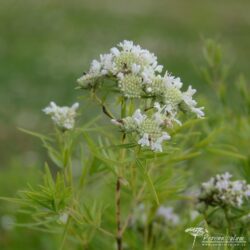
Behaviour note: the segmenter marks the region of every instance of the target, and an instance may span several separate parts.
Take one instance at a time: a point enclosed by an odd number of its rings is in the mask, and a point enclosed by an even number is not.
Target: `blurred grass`
[[[122,1],[108,1],[94,0],[82,1],[78,0],[68,1],[35,1],[31,0],[21,1],[10,0],[6,1],[1,0],[0,14],[1,18],[0,29],[0,55],[1,59],[0,76],[0,118],[1,162],[6,163],[14,155],[20,155],[27,150],[34,141],[28,140],[15,127],[23,127],[31,129],[41,128],[45,126],[46,122],[41,110],[50,100],[54,100],[60,104],[70,104],[75,100],[78,93],[74,90],[75,80],[88,66],[91,59],[96,57],[123,39],[131,39],[152,51],[159,57],[159,62],[165,65],[169,71],[181,77],[186,84],[191,83],[202,92],[204,87],[197,77],[194,66],[201,61],[201,37],[215,37],[221,41],[226,51],[228,62],[233,64],[232,71],[243,72],[248,78],[250,74],[248,67],[250,36],[249,30],[250,26],[250,2],[245,0],[235,1],[230,0],[212,1],[157,1],[143,0],[126,2]]]

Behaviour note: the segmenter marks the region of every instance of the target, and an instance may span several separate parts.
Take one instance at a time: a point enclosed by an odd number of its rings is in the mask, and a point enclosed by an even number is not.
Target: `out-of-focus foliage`
[[[40,146],[39,141],[17,130],[17,126],[45,133],[49,129],[41,110],[52,99],[62,103],[69,103],[76,99],[75,80],[81,71],[86,67],[89,60],[118,41],[125,39],[131,39],[156,52],[161,63],[174,73],[178,73],[184,81],[192,83],[202,94],[200,101],[206,108],[207,118],[200,123],[190,122],[181,127],[171,143],[165,153],[160,154],[161,160],[154,161],[154,154],[149,152],[144,154],[147,160],[147,169],[143,169],[142,158],[127,158],[128,162],[137,162],[132,167],[141,168],[137,190],[143,185],[147,195],[145,201],[147,207],[153,203],[152,212],[156,203],[151,200],[174,206],[181,219],[181,224],[172,228],[165,227],[153,236],[157,249],[162,249],[157,242],[161,242],[170,249],[185,249],[192,245],[192,238],[184,232],[187,227],[196,226],[204,219],[200,216],[192,220],[189,213],[194,209],[194,194],[201,183],[217,172],[230,171],[236,176],[250,181],[250,155],[249,151],[250,127],[249,71],[248,66],[250,37],[249,33],[250,5],[248,1],[168,1],[135,1],[129,4],[119,1],[40,1],[21,1],[1,1],[0,46],[1,65],[0,72],[0,115],[1,165],[0,184],[1,196],[15,196],[17,190],[27,190],[27,182],[34,187],[41,182],[40,178],[44,160],[48,161],[54,177],[56,166],[62,165],[67,156],[66,150],[63,158],[60,147],[56,153],[49,150],[49,157]],[[75,208],[71,212],[81,229],[72,224],[73,232],[68,232],[70,239],[65,242],[65,249],[76,249],[81,241],[81,247],[90,243],[90,249],[111,249],[115,240],[105,230],[113,232],[114,217],[113,200],[114,183],[111,172],[115,172],[115,164],[120,160],[114,153],[114,147],[106,148],[113,143],[113,135],[109,135],[101,128],[109,126],[105,121],[101,121],[99,128],[93,126],[87,130],[93,132],[93,138],[84,136],[80,140],[88,142],[75,152],[73,162],[75,178],[89,176],[88,182],[84,183],[84,178],[80,179],[81,192],[89,193],[83,197],[85,205],[72,203]],[[9,250],[22,249],[57,249],[62,241],[63,234],[52,234],[32,230],[37,227],[29,224],[31,218],[24,213],[15,214],[19,205],[1,200],[0,219],[0,249]],[[137,228],[140,238],[136,237],[134,229],[129,226],[124,239],[135,249],[142,249],[144,237],[140,227]],[[124,207],[123,215],[129,210],[131,198],[131,188],[133,184],[128,178],[124,179],[123,201]],[[81,117],[83,123],[99,111],[85,99],[87,109],[83,109]],[[218,223],[210,225],[216,232],[221,232],[221,225],[227,225],[220,213],[211,213],[208,222],[215,216]],[[219,37],[222,46],[211,40],[204,41],[203,51],[200,36],[211,37]],[[98,139],[95,135],[97,131],[103,134],[106,139]],[[239,230],[246,222],[246,217],[242,223],[236,217]],[[159,171],[153,172],[154,165],[158,165]],[[85,159],[83,171],[80,159]],[[86,157],[89,151],[93,153],[93,157]],[[77,235],[78,239],[72,239],[70,235]],[[96,178],[100,180],[99,184],[95,185]],[[63,228],[58,224],[59,232]],[[127,145],[129,151],[132,145]],[[144,185],[142,180],[147,180]]]

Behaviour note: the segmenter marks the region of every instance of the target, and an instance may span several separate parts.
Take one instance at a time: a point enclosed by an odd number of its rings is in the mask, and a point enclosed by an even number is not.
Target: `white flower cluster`
[[[157,211],[157,217],[162,218],[163,218],[164,222],[168,225],[170,224],[171,225],[178,225],[180,223],[180,219],[178,215],[176,213],[175,214],[173,209],[172,207],[168,207],[160,206]]]
[[[164,76],[159,75],[163,69],[163,65],[158,65],[157,58],[154,54],[145,49],[142,49],[139,45],[135,45],[132,41],[125,40],[116,47],[112,48],[108,54],[100,55],[100,59],[92,61],[89,71],[77,80],[80,86],[84,88],[91,88],[102,83],[105,78],[109,78],[114,79],[120,92],[127,98],[152,98],[161,104],[165,113],[169,114],[173,116],[180,110],[185,112],[189,111],[194,113],[199,117],[204,117],[203,108],[196,108],[197,102],[192,98],[196,91],[190,85],[186,92],[181,92],[182,84],[181,79],[171,76],[167,71]]]
[[[149,111],[150,115],[146,115],[141,113],[140,109],[137,109],[131,117],[122,117],[119,119],[113,119],[112,122],[121,127],[124,133],[131,133],[135,132],[138,136],[138,144],[144,147],[148,147],[154,151],[162,151],[162,142],[170,139],[169,134],[163,130],[167,127],[172,127],[174,123],[181,125],[181,121],[177,118],[180,111],[185,112],[192,112],[199,118],[204,117],[203,107],[197,108],[197,102],[192,98],[196,91],[190,85],[185,93],[181,91],[182,85],[180,78],[176,78],[167,72],[163,76],[159,74],[163,71],[163,66],[158,64],[157,57],[153,54],[130,41],[125,40],[117,45],[117,47],[112,48],[108,54],[100,55],[100,60],[93,60],[88,72],[78,79],[79,85],[84,88],[95,88],[100,85],[105,84],[104,79],[111,79],[114,84],[115,91],[120,93],[127,98],[144,98],[150,106],[142,108]],[[155,112],[152,114],[152,109]]]
[[[151,117],[149,117],[146,115],[141,113],[140,109],[137,109],[134,114],[130,117],[127,117],[121,120],[112,120],[113,123],[121,127],[126,132],[133,132],[137,133],[139,137],[138,144],[142,146],[143,147],[149,147],[154,151],[162,151],[162,141],[167,140],[171,139],[167,132],[163,132],[162,126],[164,123],[164,119],[160,120],[157,112]]]
[[[230,180],[232,175],[227,172],[226,173],[212,177],[209,181],[202,184],[201,194],[200,192],[199,199],[200,203],[205,203],[205,205],[226,207],[225,206],[241,207],[246,199],[250,198],[250,184],[247,184],[245,180],[238,180],[234,181]]]
[[[73,129],[75,122],[75,118],[77,114],[76,111],[78,109],[79,105],[78,103],[74,103],[71,107],[64,106],[62,107],[58,106],[53,102],[51,102],[49,106],[44,109],[43,110],[44,113],[51,116],[52,119],[57,126],[61,128],[66,129],[68,130]]]

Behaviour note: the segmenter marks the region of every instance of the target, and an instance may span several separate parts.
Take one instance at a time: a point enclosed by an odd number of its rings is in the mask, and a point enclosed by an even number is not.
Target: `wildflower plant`
[[[165,236],[159,233],[165,225],[179,226],[179,218],[170,207],[166,207],[168,200],[173,198],[182,191],[185,185],[185,170],[174,167],[176,163],[182,163],[200,155],[202,149],[210,142],[210,135],[194,132],[195,127],[204,116],[203,107],[199,107],[193,97],[197,91],[190,86],[183,92],[183,84],[179,78],[172,75],[167,71],[162,74],[163,66],[158,64],[157,56],[130,41],[124,40],[106,54],[100,55],[99,60],[93,60],[88,71],[77,80],[78,88],[84,91],[84,100],[86,104],[97,103],[108,121],[108,126],[98,125],[101,116],[94,117],[83,125],[79,125],[81,104],[75,103],[71,107],[59,106],[53,102],[43,109],[44,113],[52,118],[54,126],[53,132],[49,136],[21,129],[23,131],[40,139],[47,151],[49,156],[43,183],[36,188],[30,186],[27,190],[21,191],[18,199],[11,200],[19,203],[22,207],[21,211],[32,215],[35,224],[28,224],[31,228],[62,234],[59,248],[63,249],[68,240],[79,243],[86,249],[91,245],[95,250],[103,247],[103,236],[109,239],[107,249],[111,249],[111,242],[116,244],[116,250],[123,250],[127,244],[136,249],[141,249],[141,243],[152,248],[156,247],[155,238]],[[130,226],[135,217],[136,209],[140,204],[145,204],[148,213],[137,242],[129,242],[130,236],[137,232]],[[156,222],[154,237],[149,234],[153,222]],[[93,187],[98,187],[98,193],[96,193]]]
[[[107,53],[100,56],[99,60],[93,60],[88,71],[81,76],[77,81],[81,89],[89,89],[94,99],[101,105],[104,112],[111,120],[112,124],[118,127],[122,135],[121,143],[125,146],[125,141],[132,143],[132,147],[137,147],[137,157],[141,149],[145,148],[155,152],[163,152],[163,143],[171,139],[169,132],[177,123],[180,127],[182,123],[179,119],[180,113],[193,113],[196,117],[201,118],[204,116],[203,107],[197,107],[197,102],[192,98],[196,91],[190,85],[184,93],[181,89],[183,84],[180,79],[173,76],[168,72],[163,75],[159,74],[163,71],[163,66],[158,64],[157,58],[154,54],[130,41],[125,40],[114,47]],[[124,230],[121,225],[120,205],[121,185],[123,178],[124,166],[118,166],[117,172],[116,195],[117,250],[122,249],[122,238]],[[102,93],[102,89],[107,90],[109,95],[120,104],[120,115],[112,113],[105,102],[107,96],[99,97]],[[136,164],[142,168],[151,187],[157,203],[160,203],[152,181],[144,165],[145,164],[136,158]],[[121,160],[125,157],[126,151],[122,151]],[[131,173],[134,178],[136,173]]]

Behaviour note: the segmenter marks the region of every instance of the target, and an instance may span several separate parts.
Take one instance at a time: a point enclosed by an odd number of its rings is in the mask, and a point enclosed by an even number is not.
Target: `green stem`
[[[120,177],[118,176],[116,184],[116,217],[117,231],[116,238],[117,246],[117,250],[122,250],[122,236],[121,219],[121,209],[120,205],[121,191],[121,186]]]
[[[228,208],[224,208],[224,212],[225,216],[228,226],[228,231],[230,235],[232,232],[232,227],[231,220],[229,215],[229,211]]]
[[[94,91],[93,94],[92,92],[93,97],[102,108],[103,113],[109,117],[109,118],[114,119],[115,119],[115,117],[112,113],[104,103],[96,94]]]

